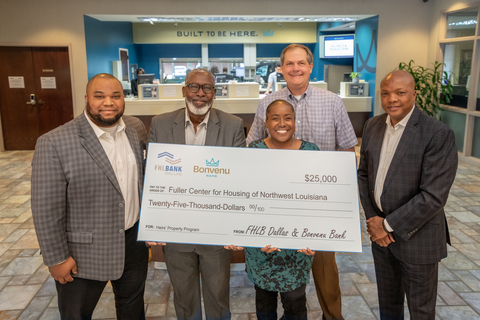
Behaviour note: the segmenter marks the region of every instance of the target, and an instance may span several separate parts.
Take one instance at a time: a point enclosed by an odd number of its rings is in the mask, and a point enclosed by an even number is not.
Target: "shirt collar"
[[[416,106],[414,105],[410,112],[400,121],[394,126],[392,126],[391,122],[391,118],[389,114],[386,119],[386,123],[389,127],[394,129],[396,130],[400,126],[406,127],[406,125],[408,122]]]
[[[305,99],[310,96],[311,90],[311,86],[309,83],[308,86],[304,93],[301,95],[300,99],[305,98]],[[287,94],[292,100],[295,96],[290,91],[287,84]]]
[[[192,123],[188,112],[187,108],[185,108],[185,127]],[[204,119],[199,125],[203,124],[204,122],[206,128],[209,120],[210,112],[210,110],[209,110],[206,115]]]
[[[86,113],[85,109],[84,111],[85,117],[92,128],[97,138],[99,138],[104,134],[106,133],[102,128],[97,125],[90,119]],[[119,120],[116,132],[120,132],[125,129],[125,124],[122,118],[119,119],[121,120]]]

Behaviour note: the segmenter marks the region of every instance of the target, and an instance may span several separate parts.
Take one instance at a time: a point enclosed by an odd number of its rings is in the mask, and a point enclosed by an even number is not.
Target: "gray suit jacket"
[[[55,265],[72,256],[77,264],[77,277],[101,281],[118,279],[123,273],[125,249],[124,229],[125,217],[123,196],[112,167],[98,139],[83,113],[66,124],[51,131],[40,137],[37,142],[32,164],[32,212],[37,235],[44,261],[47,266]],[[123,116],[126,127],[126,134],[136,158],[138,170],[138,192],[140,197],[143,185],[144,167],[144,154],[146,147],[146,131],[142,122],[136,118]]]
[[[243,127],[243,119],[213,108],[210,111],[210,116],[207,125],[207,129],[205,145],[210,146],[245,147],[245,135]],[[185,108],[166,113],[155,116],[152,120],[148,137],[148,142],[180,144],[185,144]],[[183,244],[169,243],[168,246],[185,251],[190,251],[195,248],[195,244]],[[211,249],[214,250],[213,246]]]
[[[210,111],[210,116],[207,125],[207,129],[205,145],[211,146],[246,147],[245,136],[243,125],[243,119],[213,108]],[[148,137],[148,142],[181,144],[185,144],[185,107],[169,113],[162,114],[155,116],[152,120]]]
[[[358,171],[359,188],[361,200],[367,219],[376,216],[386,217],[388,222],[394,231],[395,242],[388,246],[397,259],[408,263],[421,264],[434,263],[447,256],[446,244],[449,240],[448,228],[443,208],[447,200],[450,189],[455,177],[458,160],[453,131],[445,124],[427,115],[415,107],[413,112],[406,126],[386,176],[383,191],[381,197],[383,212],[379,210],[374,199],[375,182],[386,125],[387,113],[368,120],[365,125],[362,142],[360,163]]]

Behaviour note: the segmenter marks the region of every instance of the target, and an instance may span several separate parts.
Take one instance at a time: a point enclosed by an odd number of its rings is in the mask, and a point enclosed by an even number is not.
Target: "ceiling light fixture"
[[[459,26],[468,25],[477,24],[477,21],[475,20],[468,20],[466,21],[465,21],[450,23],[449,26]]]

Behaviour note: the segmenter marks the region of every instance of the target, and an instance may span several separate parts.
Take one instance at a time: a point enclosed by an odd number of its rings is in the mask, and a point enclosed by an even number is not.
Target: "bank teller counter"
[[[135,116],[142,120],[149,131],[152,116],[173,111],[185,107],[181,84],[159,84],[155,85],[139,85],[139,96],[142,99],[130,98],[125,98],[126,105],[125,114]],[[217,88],[217,95],[214,103],[214,107],[225,112],[233,114],[243,119],[245,130],[246,134],[251,126],[260,100],[263,99],[264,95],[259,95],[259,83],[238,83],[236,84],[216,84]],[[372,97],[364,96],[352,95],[356,93],[352,90],[341,96],[343,100],[357,137],[361,137],[363,132],[363,126],[370,116],[372,109]],[[149,86],[154,88],[151,95],[146,90],[146,96],[142,94],[140,89],[144,86]],[[323,87],[328,84],[324,82],[312,82],[311,85]],[[368,95],[368,83],[366,88],[364,88],[364,92]]]
[[[185,107],[185,102],[182,93],[183,84],[157,84],[155,85],[139,85],[139,98],[125,98],[126,107],[125,114],[135,116],[143,122],[149,131],[152,116],[177,110]],[[252,124],[259,102],[264,97],[259,95],[259,83],[237,83],[235,84],[217,84],[217,95],[214,103],[214,107],[225,112],[233,114],[243,119],[245,129],[245,133],[247,133]]]

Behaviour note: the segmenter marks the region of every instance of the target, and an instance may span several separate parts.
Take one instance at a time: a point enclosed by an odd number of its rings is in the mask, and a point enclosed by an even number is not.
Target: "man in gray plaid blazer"
[[[388,74],[381,83],[381,102],[386,114],[374,117],[365,123],[358,176],[361,201],[367,220],[367,229],[371,238],[377,281],[380,315],[382,320],[404,319],[404,298],[406,294],[411,319],[435,319],[435,310],[438,276],[438,262],[447,255],[446,245],[449,240],[448,227],[443,209],[456,173],[458,160],[453,131],[446,125],[424,113],[415,107],[416,90],[413,77],[406,71],[397,70]]]
[[[142,121],[123,115],[125,105],[122,84],[110,74],[98,74],[87,83],[85,112],[66,124],[47,133],[38,139],[32,163],[32,211],[36,232],[44,262],[49,267],[56,284],[61,319],[90,319],[94,309],[106,284],[110,279],[114,291],[118,319],[144,319],[144,291],[148,262],[148,250],[144,243],[136,241],[140,198],[142,192],[146,143],[146,131]]]

